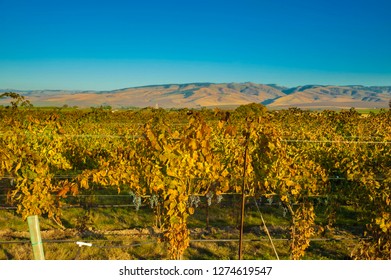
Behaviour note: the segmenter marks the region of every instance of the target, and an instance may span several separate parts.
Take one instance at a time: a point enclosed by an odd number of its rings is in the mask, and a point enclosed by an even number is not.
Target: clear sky
[[[109,0],[0,0],[0,89],[49,89],[106,90],[153,84],[202,82],[237,82],[274,83],[286,86],[295,86],[307,84],[332,84],[391,85],[391,0],[385,0],[160,0]]]

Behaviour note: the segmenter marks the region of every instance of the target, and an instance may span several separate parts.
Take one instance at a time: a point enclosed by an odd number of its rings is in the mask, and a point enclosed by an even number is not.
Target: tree
[[[4,97],[8,97],[12,99],[11,104],[12,108],[18,108],[19,106],[24,107],[32,107],[32,105],[29,100],[25,99],[25,97],[17,93],[11,92],[6,92],[0,95],[0,99]]]
[[[234,113],[240,117],[256,117],[264,115],[267,111],[267,109],[264,105],[257,103],[249,103],[251,104],[242,105],[235,109]]]

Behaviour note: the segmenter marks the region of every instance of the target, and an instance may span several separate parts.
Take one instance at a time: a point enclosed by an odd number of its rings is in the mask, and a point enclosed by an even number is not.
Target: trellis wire
[[[254,200],[258,213],[259,213],[264,226],[264,228],[268,236],[269,240],[271,244],[277,259],[278,261],[279,259],[279,257],[273,242],[273,240],[270,235],[269,231],[266,225],[265,221],[258,205],[257,201],[254,196]]]
[[[106,243],[120,243],[125,241],[123,240],[109,240],[103,239],[101,240],[84,240],[84,242],[92,243],[91,247],[102,248],[125,248],[141,246],[146,244],[153,243],[158,243],[156,242],[146,242],[126,245],[104,246],[99,246],[91,242]],[[310,238],[309,240],[312,242],[320,242],[343,241],[353,241],[370,240],[370,237],[357,237],[355,238],[351,237],[349,238]],[[239,242],[239,238],[224,238],[220,239],[190,239],[190,242],[203,242],[207,243],[228,242]],[[41,241],[45,244],[46,243],[56,243],[61,244],[70,243],[75,243],[81,240],[56,240],[44,239]],[[32,241],[26,239],[26,240],[9,241],[5,240],[0,240],[0,245],[13,244],[28,244]],[[246,242],[270,242],[269,238],[262,238],[252,239],[244,238],[243,241]],[[287,238],[273,238],[274,241],[291,241],[291,239]]]

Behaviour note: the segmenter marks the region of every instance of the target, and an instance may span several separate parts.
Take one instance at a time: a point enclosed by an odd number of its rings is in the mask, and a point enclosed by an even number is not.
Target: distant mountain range
[[[65,105],[69,106],[88,107],[110,106],[114,108],[145,107],[149,106],[167,108],[191,108],[212,107],[233,108],[240,105],[254,102],[263,104],[271,108],[283,108],[296,107],[306,109],[359,108],[388,108],[388,103],[391,98],[391,86],[372,86],[368,87],[356,85],[348,86],[307,85],[289,88],[272,84],[258,84],[247,82],[249,83],[199,83],[156,85],[120,89],[111,91],[77,91],[55,90],[33,90],[29,91],[11,90],[0,90],[0,92],[13,91],[25,96],[35,106],[54,106],[61,107]],[[0,104],[7,104],[8,100],[2,99]]]

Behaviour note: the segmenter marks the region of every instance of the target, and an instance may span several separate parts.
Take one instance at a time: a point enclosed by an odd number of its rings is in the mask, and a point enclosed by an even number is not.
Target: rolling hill
[[[46,90],[18,91],[20,90],[0,90],[0,92],[13,91],[25,96],[35,106],[66,106],[90,107],[109,106],[117,108],[159,106],[165,108],[190,108],[213,107],[234,107],[252,102],[261,103],[271,108],[287,108],[291,107],[320,109],[333,108],[387,108],[391,95],[391,87],[381,86],[373,86],[369,87],[361,86],[337,86],[309,85],[290,88],[271,84],[258,84],[247,82],[249,83],[199,83],[156,85],[118,89],[111,91],[80,91]],[[8,104],[8,100],[2,99],[0,104]]]

